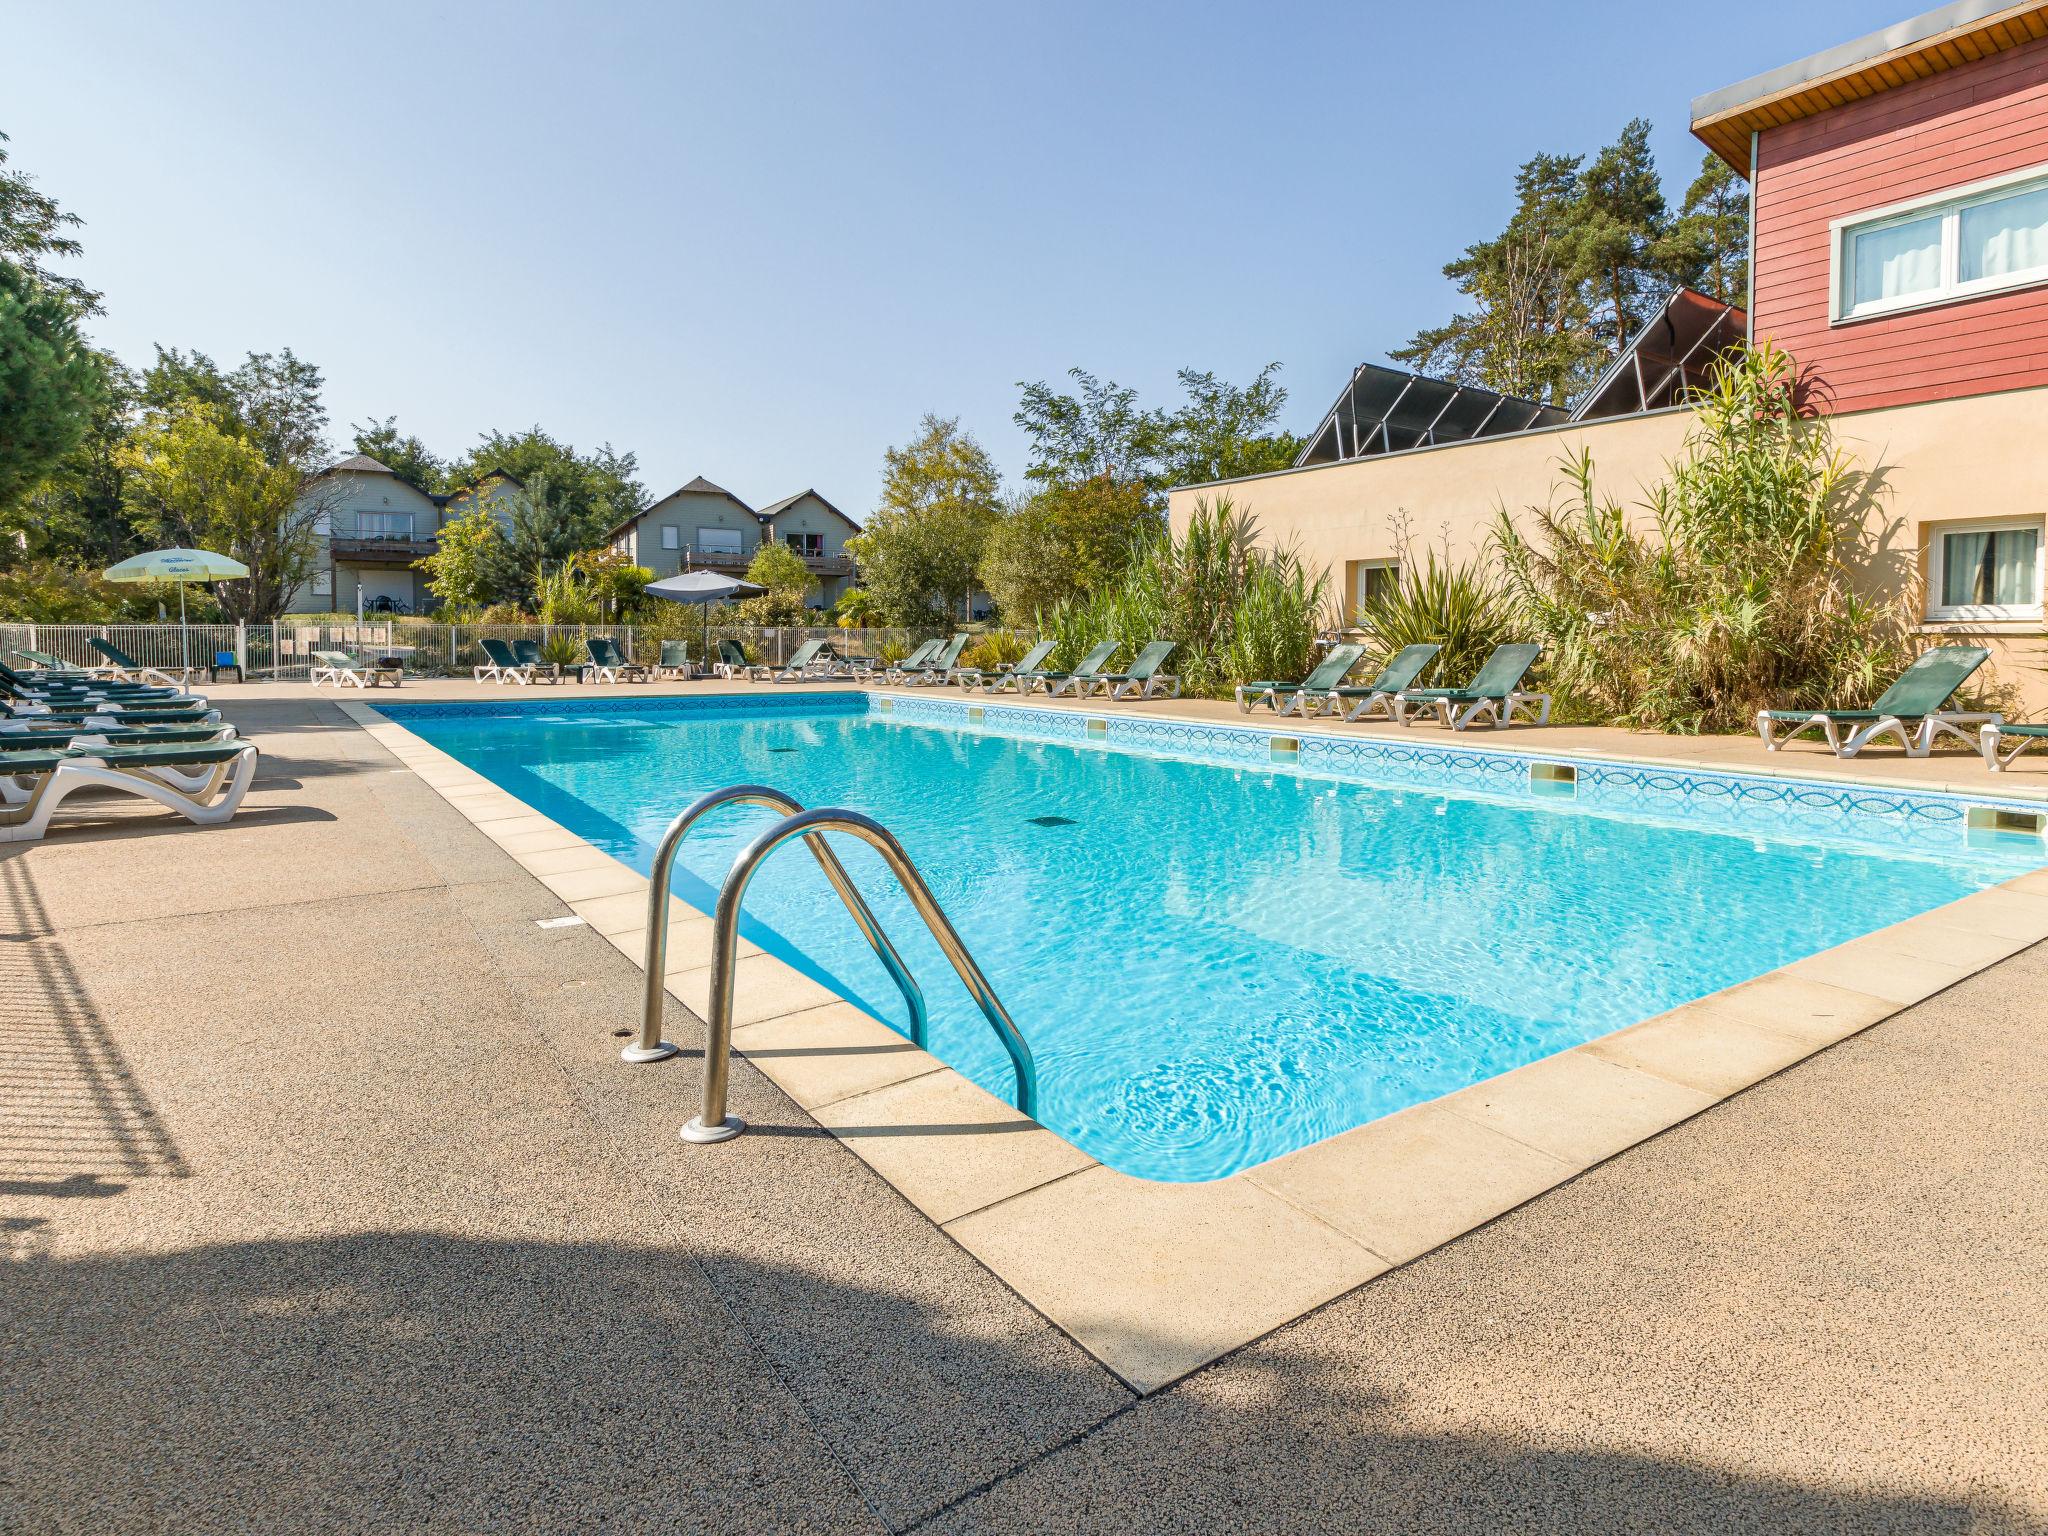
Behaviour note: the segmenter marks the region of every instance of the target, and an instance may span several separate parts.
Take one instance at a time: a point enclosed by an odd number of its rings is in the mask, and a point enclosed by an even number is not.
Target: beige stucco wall
[[[1691,417],[1682,410],[1371,458],[1171,492],[1168,513],[1179,528],[1199,499],[1226,496],[1257,518],[1263,543],[1292,543],[1340,583],[1353,562],[1400,557],[1404,540],[1415,557],[1431,546],[1460,558],[1482,552],[1496,507],[1514,512],[1549,499],[1558,488],[1560,456],[1590,449],[1603,493],[1633,507],[1681,448]],[[2048,482],[2042,445],[2048,442],[2048,390],[2034,389],[1840,416],[1833,423],[1838,441],[1870,479],[1861,580],[1874,590],[1924,584],[1928,543],[1943,523],[2048,515]],[[2023,714],[2048,716],[2048,628],[2034,619],[2004,624],[1927,624],[1929,637],[1965,636],[1991,646],[1997,683],[2011,687]]]

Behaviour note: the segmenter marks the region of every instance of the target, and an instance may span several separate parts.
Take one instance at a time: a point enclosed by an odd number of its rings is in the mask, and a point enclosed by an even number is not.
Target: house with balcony
[[[829,609],[855,580],[855,566],[845,544],[861,527],[816,491],[807,489],[756,510],[724,488],[699,476],[611,530],[611,545],[660,578],[688,570],[710,570],[734,576],[742,575],[763,543],[780,542],[802,556],[820,585],[810,600],[817,607]]]
[[[479,500],[495,502],[521,487],[517,478],[502,471],[491,472],[473,485],[443,496],[421,492],[372,456],[356,454],[315,475],[305,494],[315,508],[316,562],[309,582],[294,596],[288,613],[355,612],[359,605],[364,612],[410,614],[426,612],[433,604],[425,575],[414,563],[436,550],[441,528]]]
[[[1912,595],[1926,637],[1968,637],[1990,647],[1998,674],[2032,711],[2048,709],[2044,581],[2048,579],[2048,481],[2039,468],[2048,422],[2048,2],[1962,0],[1695,99],[1693,133],[1750,183],[1750,302],[1727,306],[1680,291],[1570,411],[1367,365],[1356,371],[1293,467],[1227,483],[1229,497],[1276,543],[1291,543],[1339,579],[1350,602],[1403,575],[1406,529],[1425,528],[1454,560],[1485,556],[1497,508],[1515,516],[1553,501],[1567,455],[1592,453],[1605,491],[1628,505],[1663,478],[1693,423],[1687,395],[1717,351],[1745,340],[1775,342],[1798,363],[1809,406],[1828,416],[1837,443],[1878,480],[1853,574],[1871,596]],[[1178,527],[1219,485],[1176,487],[1168,511]]]

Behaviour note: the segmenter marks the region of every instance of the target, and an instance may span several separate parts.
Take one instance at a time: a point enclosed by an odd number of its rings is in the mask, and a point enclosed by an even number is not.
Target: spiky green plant
[[[1419,568],[1412,565],[1403,580],[1386,588],[1355,614],[1356,625],[1366,636],[1371,659],[1383,663],[1408,644],[1429,643],[1441,646],[1431,676],[1452,687],[1471,679],[1494,647],[1509,638],[1515,616],[1503,583],[1479,560],[1454,563],[1428,550]]]

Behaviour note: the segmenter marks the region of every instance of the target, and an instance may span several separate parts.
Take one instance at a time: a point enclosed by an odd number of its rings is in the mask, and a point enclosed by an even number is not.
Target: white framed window
[[[1398,587],[1401,573],[1400,560],[1392,558],[1347,561],[1347,585],[1352,617],[1370,604]]]
[[[324,569],[313,572],[311,590],[315,596],[331,596],[333,591],[333,574],[331,570]]]
[[[1831,321],[1835,323],[2048,282],[2048,166],[2028,170],[1831,222],[1833,286]]]
[[[697,549],[699,553],[718,555],[737,555],[742,553],[742,536],[740,530],[700,526],[697,530]]]
[[[2034,620],[2043,616],[2043,518],[2033,517],[1931,525],[1929,532],[1929,618],[1937,620]]]
[[[680,528],[676,525],[662,525],[661,530],[661,549],[669,551],[679,550],[681,546],[680,535]]]

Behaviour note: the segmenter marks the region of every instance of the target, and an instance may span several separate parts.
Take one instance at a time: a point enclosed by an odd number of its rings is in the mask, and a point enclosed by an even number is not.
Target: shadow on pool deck
[[[861,1497],[859,1474],[742,1352],[707,1370],[707,1337],[733,1325],[677,1294],[673,1253],[589,1244],[471,1241],[416,1231],[195,1248],[165,1255],[19,1264],[7,1272],[16,1372],[4,1412],[11,1443],[5,1495],[25,1528],[287,1529],[434,1528],[901,1529]],[[1004,1497],[941,1518],[950,1529],[1212,1531],[1216,1529],[1962,1531],[1997,1511],[1938,1499],[1815,1489],[1613,1448],[1528,1444],[1463,1426],[1421,1429],[1394,1398],[1359,1388],[1338,1362],[1295,1351],[1221,1395],[1196,1391],[1152,1402],[1066,1449],[1086,1464],[1104,1443],[1141,1434],[1162,1450],[1158,1484],[1111,1477],[1052,1503]],[[850,1319],[886,1310],[891,1331],[917,1333],[928,1319],[908,1297],[816,1289],[812,1276],[713,1259],[719,1290],[787,1295]],[[964,1371],[1017,1369],[1003,1342],[942,1341]],[[900,1423],[903,1437],[944,1436],[944,1423]]]

